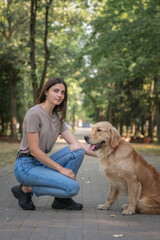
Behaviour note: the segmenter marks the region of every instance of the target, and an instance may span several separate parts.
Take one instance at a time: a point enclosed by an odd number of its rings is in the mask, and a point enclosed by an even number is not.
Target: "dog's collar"
[[[116,151],[119,146],[121,142],[121,140],[119,143],[114,149],[108,156],[109,157]]]
[[[114,148],[113,152],[116,151],[119,146],[121,142],[121,140],[118,145]]]

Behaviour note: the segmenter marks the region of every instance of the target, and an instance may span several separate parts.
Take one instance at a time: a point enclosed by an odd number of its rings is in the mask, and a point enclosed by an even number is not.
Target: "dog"
[[[138,153],[134,149],[131,144],[122,139],[117,129],[113,127],[111,123],[105,121],[96,123],[93,127],[90,134],[86,136],[84,136],[85,140],[88,144],[91,144],[89,149],[92,151],[97,151],[97,155],[100,159],[100,164],[105,174],[109,181],[109,191],[107,199],[105,203],[98,205],[98,209],[109,209],[113,203],[117,200],[120,193],[126,193],[128,196],[128,204],[124,204],[122,207],[122,215],[131,215],[136,213],[151,214],[160,214],[160,173],[150,164]]]

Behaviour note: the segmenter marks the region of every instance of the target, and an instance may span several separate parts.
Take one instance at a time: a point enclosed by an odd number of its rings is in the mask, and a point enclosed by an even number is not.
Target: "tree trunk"
[[[17,125],[16,110],[16,90],[17,76],[14,68],[13,65],[10,59],[10,63],[6,65],[8,68],[8,74],[10,90],[10,114],[11,132],[11,137],[16,138],[17,138],[16,123]],[[8,30],[8,38],[9,42],[11,40],[13,31],[12,26],[12,18],[10,13],[12,6],[11,7],[12,2],[11,0],[9,1],[7,1],[7,12]],[[12,52],[12,49],[11,50]]]
[[[158,142],[160,145],[160,101],[159,96],[160,92],[159,90],[160,86],[159,85],[159,81],[158,77],[155,77],[154,80],[155,85],[154,89],[155,97],[155,102],[156,114],[156,118],[157,132],[157,136]]]
[[[123,131],[124,119],[124,111],[123,107],[121,103],[123,100],[120,100],[120,135],[122,136],[123,135]]]
[[[49,2],[46,1],[46,5],[45,20],[45,27],[44,42],[44,43],[45,59],[44,64],[42,76],[39,91],[38,89],[38,94],[39,94],[43,86],[47,71],[48,64],[49,58],[49,54],[50,56],[47,44],[48,34],[49,23],[48,19],[49,13],[49,9],[52,3],[52,0],[47,1]]]
[[[12,65],[11,64],[7,67],[9,68],[8,71],[9,75],[10,89],[10,108],[11,124],[11,137],[13,138],[17,138],[16,123],[17,125],[16,110],[16,88],[17,78],[14,70]]]
[[[144,131],[144,123],[142,123],[141,126],[141,133],[144,137],[145,132]]]
[[[31,8],[30,27],[30,55],[31,69],[31,73],[32,85],[33,89],[34,101],[37,99],[43,86],[47,71],[49,56],[49,52],[47,44],[48,35],[49,21],[48,19],[49,15],[49,10],[52,3],[52,0],[46,1],[46,6],[45,4],[46,9],[45,14],[45,24],[44,43],[44,65],[41,79],[40,86],[39,88],[38,85],[38,84],[36,72],[36,68],[35,51],[35,41],[36,23],[37,7],[38,1],[36,0],[31,0]]]
[[[111,124],[112,122],[112,103],[109,99],[108,105],[107,116],[107,122],[108,120]]]
[[[1,116],[1,132],[3,136],[4,134],[6,129],[5,128],[5,122],[3,118],[3,116]]]
[[[135,128],[136,130],[135,122],[132,126],[131,134],[135,136],[135,131],[136,133]]]
[[[33,90],[34,102],[37,99],[38,87],[36,72],[36,68],[35,51],[35,38],[36,22],[37,6],[37,0],[31,0],[31,8],[30,25],[30,56],[31,72],[31,77]]]
[[[154,81],[152,81],[150,93],[150,99],[149,97],[150,103],[149,101],[150,106],[149,111],[149,120],[148,133],[148,137],[152,138],[150,139],[153,140],[153,136],[154,122],[154,100],[152,96],[154,91]]]

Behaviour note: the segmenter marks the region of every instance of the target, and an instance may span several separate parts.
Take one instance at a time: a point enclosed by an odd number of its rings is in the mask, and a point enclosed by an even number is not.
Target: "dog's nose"
[[[89,140],[89,136],[85,135],[87,136],[84,136],[85,141]]]

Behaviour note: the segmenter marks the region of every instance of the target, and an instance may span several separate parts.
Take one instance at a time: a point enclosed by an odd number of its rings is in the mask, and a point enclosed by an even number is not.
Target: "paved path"
[[[152,215],[151,216],[147,215],[138,214],[131,216],[125,216],[121,215],[121,205],[127,201],[126,197],[121,197],[119,202],[112,206],[111,210],[98,210],[97,205],[104,202],[106,198],[108,189],[107,181],[103,173],[100,171],[98,158],[95,158],[86,156],[77,177],[81,187],[80,193],[74,199],[84,204],[84,209],[81,211],[57,210],[52,210],[51,205],[53,198],[48,196],[40,197],[39,198],[33,197],[33,200],[37,208],[37,211],[24,211],[18,206],[17,202],[10,192],[10,188],[15,184],[17,184],[13,171],[13,165],[0,170],[0,188],[1,192],[0,205],[0,240],[111,240],[117,238],[113,235],[119,236],[118,239],[129,240],[160,240],[160,216]],[[159,157],[144,156],[145,158],[160,170],[160,161]],[[59,148],[65,145],[61,142],[55,147]]]

